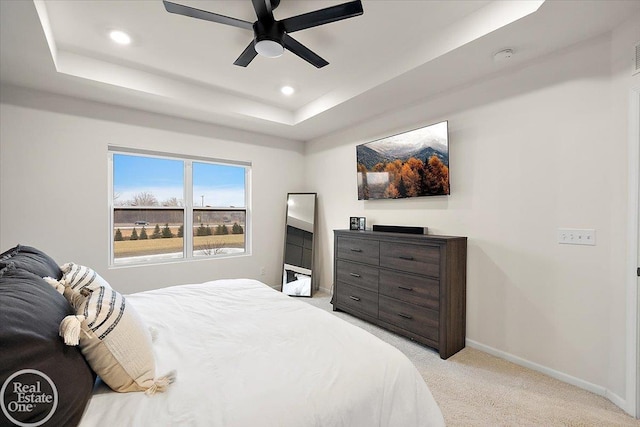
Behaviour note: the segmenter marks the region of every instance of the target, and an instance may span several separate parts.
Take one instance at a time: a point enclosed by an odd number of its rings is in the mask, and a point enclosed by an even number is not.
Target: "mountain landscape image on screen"
[[[450,195],[449,178],[448,122],[444,121],[436,124],[357,146],[356,150],[357,158],[358,198],[360,200],[443,195]]]

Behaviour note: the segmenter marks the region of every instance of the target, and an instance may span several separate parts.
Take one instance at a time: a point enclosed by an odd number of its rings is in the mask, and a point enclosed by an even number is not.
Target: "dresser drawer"
[[[379,312],[378,316],[380,320],[438,342],[439,334],[439,313],[435,311],[380,295],[379,300]]]
[[[376,318],[378,315],[378,296],[377,292],[367,290],[343,283],[339,283],[337,287],[336,299],[339,306],[352,309]]]
[[[379,276],[379,290],[380,294],[406,302],[422,306],[437,311],[439,310],[439,280],[423,277],[382,270]]]
[[[380,252],[379,249],[379,242],[374,240],[343,237],[338,237],[337,242],[337,258],[359,262],[365,263],[373,265],[378,265]]]
[[[336,265],[336,277],[337,281],[353,285],[373,291],[378,293],[378,277],[379,271],[377,267],[349,262],[350,261],[337,260]]]
[[[440,250],[438,246],[417,245],[400,243],[384,242],[380,242],[380,266],[401,270],[413,273],[427,275],[433,277],[439,277],[440,265]]]

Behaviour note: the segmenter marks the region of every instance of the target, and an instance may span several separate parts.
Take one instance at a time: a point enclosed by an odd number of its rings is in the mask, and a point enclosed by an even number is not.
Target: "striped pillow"
[[[60,267],[63,274],[61,281],[62,285],[69,286],[75,290],[87,289],[92,290],[102,287],[111,288],[108,282],[104,279],[96,272],[91,268],[73,263],[66,263]]]
[[[65,317],[60,324],[60,334],[67,345],[79,345],[82,352],[91,367],[112,390],[120,392],[144,391],[149,394],[164,390],[175,378],[175,371],[157,379],[155,375],[155,359],[153,353],[151,335],[142,320],[132,306],[126,302],[125,297],[107,285],[97,285],[98,274],[92,281],[89,273],[86,280],[70,280],[80,288],[75,290],[67,281],[63,287],[50,278],[46,280],[59,291],[63,289],[63,294],[76,311],[76,315]]]

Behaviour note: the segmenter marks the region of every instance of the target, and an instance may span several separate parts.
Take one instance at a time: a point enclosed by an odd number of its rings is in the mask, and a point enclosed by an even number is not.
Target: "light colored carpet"
[[[329,294],[320,290],[311,298],[300,299],[327,311],[373,334],[402,351],[414,364],[423,377],[440,407],[448,426],[631,426],[640,427],[640,421],[634,419],[605,398],[571,385],[472,348],[467,347],[447,360],[441,360],[436,351],[363,321],[343,312],[333,312]]]

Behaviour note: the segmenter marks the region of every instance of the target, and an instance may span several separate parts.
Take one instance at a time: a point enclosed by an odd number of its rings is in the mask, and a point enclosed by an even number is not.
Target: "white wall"
[[[332,284],[333,230],[347,228],[349,216],[365,216],[369,227],[373,224],[428,226],[430,233],[468,236],[467,305],[467,338],[477,345],[605,395],[623,407],[625,402],[625,271],[627,180],[627,106],[633,43],[640,39],[637,17],[616,34],[597,38],[414,106],[308,143],[305,149],[309,190],[319,192],[320,286],[328,290]],[[355,145],[442,120],[449,120],[451,195],[401,200],[357,201]],[[597,246],[571,246],[557,244],[557,228],[596,228]]]
[[[0,141],[0,252],[18,243],[35,246],[45,251],[60,263],[71,261],[93,267],[119,291],[126,293],[178,284],[201,282],[221,278],[246,277],[259,279],[273,286],[279,286],[281,272],[287,192],[304,190],[292,183],[300,182],[302,176],[303,144],[210,125],[202,124],[10,87],[2,87]],[[108,157],[107,148],[108,144],[183,154],[252,162],[252,255],[248,256],[147,266],[108,268],[109,226],[108,192]],[[259,275],[262,267],[266,270],[265,276]]]

